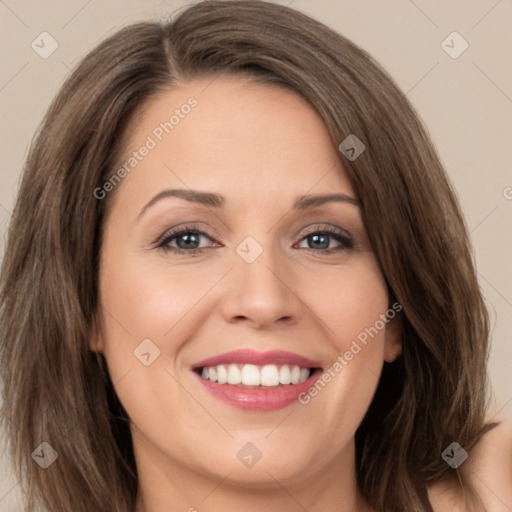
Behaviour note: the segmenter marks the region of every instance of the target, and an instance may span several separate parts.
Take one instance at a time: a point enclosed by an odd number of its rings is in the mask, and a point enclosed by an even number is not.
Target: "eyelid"
[[[196,223],[182,223],[172,228],[167,230],[161,235],[157,239],[154,243],[157,248],[162,246],[168,239],[173,238],[185,232],[193,232],[199,235],[203,235],[214,241],[214,236],[210,234],[203,229]]]
[[[305,228],[304,229],[299,236],[303,237],[313,233],[326,231],[330,233],[337,233],[344,236],[349,239],[352,239],[353,237],[351,233],[345,229],[330,223],[313,223],[313,224]]]
[[[304,239],[313,234],[320,233],[327,234],[334,238],[338,237],[342,239],[339,243],[341,243],[345,250],[354,249],[354,240],[352,235],[345,229],[329,224],[316,224],[307,231],[300,234],[298,243],[301,243]],[[337,248],[324,250],[309,248],[304,249],[318,253],[330,254],[330,253],[337,252]]]
[[[191,249],[188,250],[170,246],[168,242],[184,233],[193,233],[199,236],[205,236],[218,246],[219,242],[212,235],[200,228],[197,223],[182,223],[167,231],[156,240],[155,247],[164,250],[178,254],[187,254],[192,255],[201,253],[214,247],[206,247]],[[325,249],[301,248],[316,253],[332,254],[339,251],[353,249],[354,245],[353,236],[346,230],[338,226],[327,223],[316,223],[306,227],[298,236],[298,240],[294,245],[301,242],[310,235],[318,233],[325,233],[334,238],[337,236],[343,240],[336,240],[341,244],[342,249],[337,248]]]

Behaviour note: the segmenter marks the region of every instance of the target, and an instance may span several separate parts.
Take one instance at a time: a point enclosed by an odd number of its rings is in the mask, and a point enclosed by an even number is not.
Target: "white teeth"
[[[274,387],[280,384],[285,385],[302,383],[309,378],[310,372],[310,368],[302,368],[296,365],[280,365],[268,364],[263,366],[259,366],[252,364],[245,364],[241,365],[233,364],[227,365],[219,365],[203,368],[201,375],[203,379],[209,380],[221,384],[229,384],[233,385],[242,384],[248,386],[253,386]]]
[[[291,383],[291,374],[290,369],[288,365],[284,365],[280,368],[279,375],[279,382],[286,385]]]
[[[241,382],[241,374],[240,370],[237,365],[233,364],[230,364],[228,368],[228,373],[227,371],[228,378],[227,382],[232,385],[240,384]]]
[[[276,365],[265,365],[261,370],[261,385],[266,386],[275,386],[279,384],[279,372]]]
[[[216,367],[217,373],[217,379],[218,383],[223,384],[224,384],[229,381],[228,380],[228,374],[226,369],[224,365],[219,365]]]
[[[296,384],[300,383],[300,367],[295,365],[295,366],[292,367],[291,374],[291,382],[292,384]]]
[[[261,376],[259,368],[255,365],[247,364],[242,367],[241,375],[242,377],[242,384],[247,385],[259,386],[261,383]]]

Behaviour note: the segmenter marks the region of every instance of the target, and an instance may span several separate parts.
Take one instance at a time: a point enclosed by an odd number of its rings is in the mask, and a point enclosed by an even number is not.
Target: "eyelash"
[[[206,250],[211,249],[211,247],[190,249],[183,249],[170,246],[170,242],[181,235],[188,234],[192,234],[198,236],[203,235],[212,240],[210,236],[195,225],[190,225],[166,233],[157,240],[156,245],[156,249],[160,249],[166,252],[171,252],[177,254],[197,255],[201,254]],[[327,226],[323,228],[311,231],[302,236],[301,241],[315,234],[329,235],[341,244],[341,247],[330,249],[320,249],[304,248],[305,250],[327,254],[331,254],[337,252],[353,248],[354,244],[350,237],[347,236],[335,228]]]

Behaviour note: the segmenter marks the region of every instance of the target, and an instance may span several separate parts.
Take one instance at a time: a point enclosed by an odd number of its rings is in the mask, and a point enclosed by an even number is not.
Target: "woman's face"
[[[396,320],[384,322],[389,305],[386,284],[366,234],[358,201],[322,120],[303,99],[291,92],[270,86],[252,85],[241,79],[224,77],[213,80],[195,80],[153,97],[131,123],[123,160],[113,173],[126,161],[125,178],[103,189],[116,188],[104,230],[100,274],[101,330],[91,347],[104,353],[115,389],[129,416],[138,466],[151,465],[163,472],[175,471],[248,483],[291,483],[353,467],[354,435],[373,397],[384,361],[398,350],[399,329]],[[314,197],[337,195],[337,200],[315,201]],[[178,189],[190,199],[169,192]],[[193,231],[172,235],[174,229]]]

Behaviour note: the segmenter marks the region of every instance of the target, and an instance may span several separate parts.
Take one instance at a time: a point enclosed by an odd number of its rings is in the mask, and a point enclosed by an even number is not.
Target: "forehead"
[[[128,164],[129,171],[123,181],[121,195],[144,197],[157,193],[163,188],[188,188],[221,192],[226,198],[226,208],[233,200],[257,202],[262,206],[278,199],[282,200],[289,194],[291,198],[310,193],[324,193],[341,192],[354,196],[351,184],[342,166],[339,154],[322,119],[306,100],[292,91],[280,87],[250,83],[246,79],[227,76],[187,82],[151,97],[132,119],[128,127],[120,164]]]

